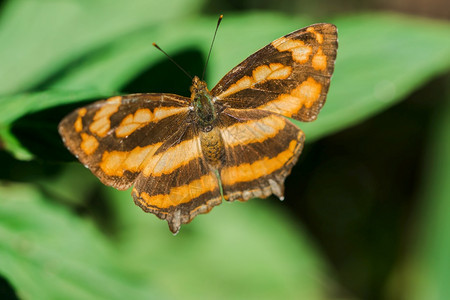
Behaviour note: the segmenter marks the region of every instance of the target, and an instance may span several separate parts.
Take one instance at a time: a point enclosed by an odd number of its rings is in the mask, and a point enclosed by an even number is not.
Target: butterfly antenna
[[[153,43],[153,46],[163,53],[168,59],[172,62],[185,74],[192,80],[193,80],[193,77],[185,70],[171,57],[155,43]]]
[[[206,69],[208,64],[212,49],[215,39],[219,26],[223,17],[223,15],[220,15],[219,17],[215,31],[211,44],[207,58],[202,75],[202,81],[203,81]]]

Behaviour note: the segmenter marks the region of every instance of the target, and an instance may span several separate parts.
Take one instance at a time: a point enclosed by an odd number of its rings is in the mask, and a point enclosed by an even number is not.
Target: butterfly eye
[[[209,125],[203,128],[204,133],[205,132],[210,132],[212,130],[212,126],[210,125]]]

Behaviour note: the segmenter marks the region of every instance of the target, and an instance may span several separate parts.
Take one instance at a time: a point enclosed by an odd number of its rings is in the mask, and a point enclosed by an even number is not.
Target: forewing
[[[181,129],[185,127],[189,116],[188,99],[177,95],[161,94],[135,94],[124,96],[118,96],[94,103],[74,111],[63,119],[59,125],[59,132],[67,148],[105,184],[123,190],[131,186],[148,161],[169,137],[181,139],[183,133]]]
[[[227,109],[221,116],[221,133],[225,146],[224,166],[220,171],[221,182],[225,199],[231,201],[236,200],[245,201],[253,197],[265,198],[273,194],[283,200],[284,186],[284,181],[291,171],[301,152],[304,140],[303,132],[281,115],[262,110],[250,109]]]
[[[190,222],[196,215],[209,212],[215,206],[221,203],[222,199],[220,191],[218,179],[205,161],[200,146],[199,136],[194,124],[184,128],[183,141],[178,141],[175,136],[167,140],[163,145],[146,163],[145,167],[137,178],[132,194],[136,204],[140,206],[144,211],[153,213],[160,218],[167,220],[170,229],[173,233],[177,233],[182,225]]]
[[[334,67],[337,48],[337,30],[334,25],[322,23],[309,26],[291,33],[272,42],[249,57],[233,69],[215,86],[211,92],[218,102],[226,103],[229,108],[257,108],[273,112],[302,121],[310,121],[315,120],[325,101]]]

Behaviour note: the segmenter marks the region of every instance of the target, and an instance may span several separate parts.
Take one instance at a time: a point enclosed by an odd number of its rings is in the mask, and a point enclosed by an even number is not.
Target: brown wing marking
[[[180,139],[183,133],[181,129],[186,124],[189,112],[188,103],[189,99],[180,96],[164,94],[134,94],[136,95],[118,96],[96,102],[73,112],[63,119],[59,125],[59,131],[67,148],[105,184],[120,189],[128,189],[147,163],[168,137],[175,136]]]
[[[281,114],[302,121],[310,121],[315,120],[321,108],[325,102],[336,57],[337,45],[337,28],[331,24],[316,24],[299,30],[280,38],[253,54],[232,70],[215,86],[211,92],[218,102],[222,102],[232,108],[258,108]]]
[[[241,110],[227,109],[221,119],[222,124],[221,131],[225,146],[225,154],[224,165],[220,172],[222,186],[225,199],[230,201],[237,200],[244,201],[256,197],[265,198],[274,194],[283,200],[284,181],[290,172],[302,150],[304,138],[303,132],[285,118],[279,115],[264,111],[251,109],[247,110]]]

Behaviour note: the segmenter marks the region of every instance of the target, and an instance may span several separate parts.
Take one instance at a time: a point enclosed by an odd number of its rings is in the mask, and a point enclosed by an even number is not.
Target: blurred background
[[[450,299],[450,106],[449,82],[450,56],[450,4],[445,0],[301,1],[245,1],[169,0],[161,1],[77,0],[0,0],[0,299],[230,299]],[[328,22],[336,24],[339,31],[339,47],[335,70],[326,104],[317,121],[307,124],[295,122],[305,132],[307,142],[299,161],[286,181],[286,199],[282,203],[273,197],[240,203],[224,203],[184,226],[176,237],[170,233],[165,222],[141,211],[133,202],[129,191],[120,192],[104,186],[65,149],[57,132],[58,122],[70,111],[87,103],[113,95],[142,92],[166,92],[189,96],[190,80],[151,45],[155,41],[192,75],[202,71],[219,14],[224,16],[206,73],[206,79],[210,89],[233,67],[255,51],[281,36],[313,23]]]

